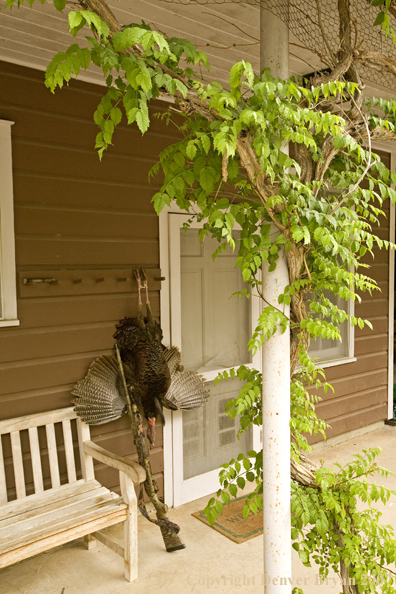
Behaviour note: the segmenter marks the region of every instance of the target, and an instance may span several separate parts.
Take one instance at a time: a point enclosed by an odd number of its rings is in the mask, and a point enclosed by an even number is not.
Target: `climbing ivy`
[[[251,287],[262,297],[263,308],[248,346],[253,353],[279,329],[291,331],[291,456],[295,463],[304,463],[301,452],[310,450],[306,434],[325,433],[327,425],[316,417],[314,389],[332,389],[308,354],[310,338],[340,339],[340,324],[372,327],[369,321],[348,314],[329,299],[329,293],[345,300],[361,301],[361,293],[379,290],[376,284],[367,274],[367,253],[373,255],[374,246],[388,249],[391,245],[374,234],[385,200],[396,201],[396,177],[371,150],[369,135],[383,131],[393,138],[396,124],[396,102],[376,98],[362,100],[360,81],[334,80],[330,77],[309,81],[292,78],[283,81],[265,70],[258,76],[249,63],[241,60],[231,68],[228,89],[216,82],[206,83],[195,74],[193,67],[202,66],[209,70],[207,56],[188,41],[177,38],[167,39],[144,23],[120,26],[104,2],[83,1],[80,9],[68,13],[68,29],[74,38],[84,27],[87,31],[83,48],[78,42],[56,55],[47,67],[45,85],[53,92],[92,64],[102,69],[107,88],[93,116],[98,128],[95,145],[101,158],[112,143],[114,131],[124,119],[144,133],[150,128],[149,102],[163,95],[173,96],[178,112],[179,141],[163,150],[149,175],[163,174],[163,184],[152,200],[157,213],[172,202],[203,224],[198,237],[214,236],[219,242],[214,258],[229,246],[237,251],[237,264],[246,286],[239,297],[249,297]],[[330,567],[341,574],[345,571],[360,584],[358,592],[374,592],[370,578],[378,580],[383,593],[395,592],[393,575],[384,566],[395,561],[396,542],[392,528],[379,525],[380,512],[370,506],[380,499],[385,503],[393,492],[366,481],[375,473],[390,474],[374,462],[378,449],[355,455],[355,461],[338,470],[318,468],[307,488],[292,471],[293,541],[303,563],[308,566],[312,558],[319,566],[320,575],[325,579]],[[262,453],[252,450],[221,466],[219,492],[208,503],[205,512],[211,524],[248,481],[255,487],[248,497],[242,514],[256,513],[262,506]],[[216,382],[236,377],[244,384],[238,397],[228,402],[226,412],[231,418],[240,417],[240,433],[262,423],[260,372],[243,366],[220,374]],[[267,304],[259,276],[264,261],[272,273],[282,252],[287,255],[290,279],[276,306]],[[373,1],[383,9],[375,24],[388,28],[387,14],[391,3]],[[241,230],[238,245],[232,233],[237,224]],[[63,11],[65,0],[54,0],[55,9]],[[168,123],[173,117],[174,108],[162,115]],[[283,149],[287,143],[295,147],[289,156]],[[357,508],[358,500],[369,506],[363,511]],[[7,0],[6,7],[12,7],[17,0]]]

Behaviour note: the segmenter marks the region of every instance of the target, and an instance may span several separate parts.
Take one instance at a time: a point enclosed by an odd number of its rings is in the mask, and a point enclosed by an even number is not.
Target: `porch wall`
[[[116,289],[98,293],[99,289],[84,289],[84,280],[92,269],[103,269],[102,277],[115,276],[114,270],[124,269],[126,277],[136,265],[154,269],[159,269],[158,219],[149,201],[156,185],[148,185],[148,172],[161,149],[175,140],[174,131],[156,120],[152,120],[151,131],[143,137],[136,128],[120,126],[114,137],[114,144],[100,162],[93,147],[97,130],[92,116],[104,89],[76,81],[53,95],[44,86],[44,73],[0,61],[0,118],[15,121],[12,131],[18,306],[19,328],[0,328],[0,419],[34,413],[70,405],[72,385],[84,376],[91,361],[98,355],[111,352],[115,324],[119,319],[136,314],[135,283],[129,281],[123,293]],[[102,446],[134,459],[134,449],[128,419],[124,419],[92,429],[94,440]],[[80,270],[83,282],[67,295],[55,296],[51,286],[31,286],[28,292],[22,284],[23,276],[49,276],[45,271]],[[153,471],[162,491],[163,458],[162,432],[159,428],[152,456]],[[111,489],[118,485],[118,472],[98,463],[96,470],[97,478]],[[154,314],[159,316],[159,290],[151,292]],[[13,477],[8,464],[8,486],[13,493]],[[29,456],[25,454],[26,474],[31,477]],[[156,107],[164,109],[163,103]]]
[[[361,294],[362,303],[355,303],[355,315],[372,321],[373,330],[366,326],[362,330],[355,326],[355,362],[325,369],[326,377],[334,388],[334,393],[329,390],[326,395],[322,390],[317,392],[323,400],[317,406],[316,410],[318,417],[323,419],[332,426],[326,433],[327,437],[332,437],[388,418],[387,410],[388,394],[388,339],[389,317],[389,251],[382,249],[374,248],[374,259],[368,252],[361,261],[370,265],[369,269],[361,269],[361,274],[366,274],[376,281],[382,291],[374,291],[372,295],[365,293]],[[389,217],[390,207],[388,199],[383,206],[386,217],[380,217],[380,228],[373,227],[373,231],[382,239],[389,240]],[[386,166],[390,168],[390,154],[377,151]],[[316,436],[311,442],[321,441],[321,436]]]

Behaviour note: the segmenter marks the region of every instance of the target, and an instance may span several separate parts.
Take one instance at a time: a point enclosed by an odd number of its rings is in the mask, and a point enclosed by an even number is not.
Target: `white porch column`
[[[279,329],[272,338],[263,345],[262,353],[263,359],[263,484],[264,530],[264,594],[289,594],[291,590],[291,538],[290,493],[290,431],[289,427],[290,409],[290,329],[282,335]],[[260,52],[261,68],[270,67],[272,75],[284,78],[288,78],[288,56],[289,52],[288,33],[288,25],[265,9],[261,4],[260,40],[261,46]],[[263,293],[266,300],[279,309],[278,296],[289,282],[288,268],[285,254],[282,249],[275,271],[269,273],[267,263],[263,263]],[[283,312],[289,317],[288,308]],[[273,234],[277,232],[273,225]]]

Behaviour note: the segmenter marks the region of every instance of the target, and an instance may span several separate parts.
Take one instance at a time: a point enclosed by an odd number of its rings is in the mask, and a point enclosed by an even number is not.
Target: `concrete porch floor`
[[[0,571],[0,594],[146,594],[150,592],[177,592],[201,594],[232,594],[240,592],[255,594],[263,592],[263,541],[260,536],[241,544],[236,544],[216,531],[209,528],[190,514],[205,507],[208,498],[204,498],[170,511],[170,517],[181,526],[181,534],[187,549],[167,554],[158,528],[143,518],[139,518],[139,578],[130,584],[123,579],[123,559],[99,542],[96,549],[88,551],[83,547],[82,540],[78,540]],[[327,465],[335,461],[342,463],[363,449],[380,446],[384,451],[379,460],[379,464],[396,473],[396,426],[384,426],[366,434],[354,437],[342,443],[314,452],[310,458],[317,460],[323,459]],[[339,594],[340,585],[333,574],[326,584],[319,584],[317,567],[304,568],[293,550],[293,583],[304,589],[304,594]],[[389,501],[386,507],[381,505],[380,509],[383,513],[383,522],[396,526],[396,499]],[[390,478],[385,485],[396,490],[396,479]],[[385,484],[385,480],[378,476],[376,484]],[[119,531],[122,527],[116,526],[114,530]]]

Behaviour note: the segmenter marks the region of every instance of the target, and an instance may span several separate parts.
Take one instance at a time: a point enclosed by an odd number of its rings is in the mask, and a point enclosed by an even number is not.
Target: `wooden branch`
[[[381,71],[382,73],[384,68],[392,74],[396,75],[396,61],[391,59],[387,56],[381,52],[367,51],[355,51],[353,57],[354,61],[361,63],[370,68],[373,68]]]
[[[242,166],[245,168],[250,182],[255,189],[264,206],[266,206],[268,213],[274,223],[282,232],[286,228],[275,218],[275,214],[278,212],[276,208],[272,209],[267,207],[268,198],[278,193],[278,184],[273,185],[267,182],[262,170],[258,159],[252,145],[253,137],[249,135],[242,136],[240,133],[236,143]]]
[[[146,439],[143,430],[142,419],[136,404],[132,400],[126,383],[123,365],[118,347],[116,344],[115,348],[121,376],[124,393],[127,404],[128,413],[135,445],[138,455],[139,463],[145,471],[146,477],[144,484],[144,488],[156,511],[157,518],[154,522],[160,527],[167,552],[185,548],[185,546],[178,534],[180,529],[178,525],[170,521],[167,516],[168,506],[159,500],[150,462],[150,455],[147,448]],[[139,505],[143,514],[147,517],[149,517],[143,505]]]

